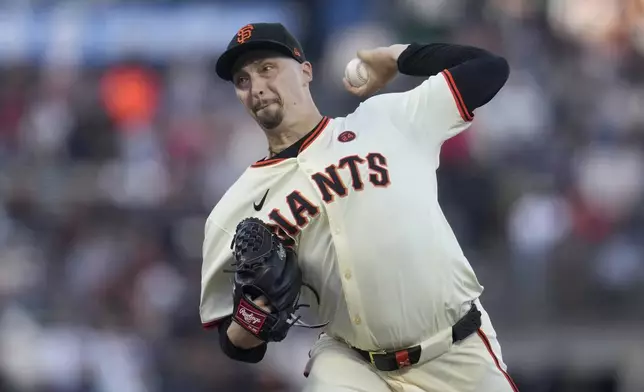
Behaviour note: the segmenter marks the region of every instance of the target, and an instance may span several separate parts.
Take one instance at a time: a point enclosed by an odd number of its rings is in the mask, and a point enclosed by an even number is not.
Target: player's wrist
[[[259,346],[265,342],[263,341],[252,334],[238,324],[233,320],[228,328],[226,332],[229,340],[234,346],[240,349],[247,350],[252,349]]]
[[[393,62],[397,64],[398,60],[400,56],[409,46],[408,44],[396,44],[389,46],[389,49],[391,57]]]

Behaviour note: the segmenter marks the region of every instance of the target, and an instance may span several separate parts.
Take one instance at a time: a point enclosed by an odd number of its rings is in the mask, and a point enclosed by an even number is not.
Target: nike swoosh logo
[[[256,211],[260,211],[262,208],[266,199],[268,193],[270,189],[268,189],[259,203],[260,204],[253,203],[254,208]]]

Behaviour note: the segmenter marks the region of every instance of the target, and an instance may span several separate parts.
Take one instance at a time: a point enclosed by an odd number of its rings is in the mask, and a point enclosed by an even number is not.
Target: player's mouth
[[[264,109],[273,104],[277,104],[278,102],[274,100],[267,102],[263,102],[258,105],[256,105],[253,109],[256,113]]]

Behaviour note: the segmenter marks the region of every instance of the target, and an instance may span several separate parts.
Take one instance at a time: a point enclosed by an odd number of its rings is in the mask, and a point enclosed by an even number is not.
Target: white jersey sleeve
[[[439,74],[430,77],[415,88],[405,92],[384,94],[376,96],[368,100],[363,104],[368,108],[367,112],[378,115],[385,114],[397,129],[413,139],[414,143],[433,152],[437,152],[444,141],[458,134],[469,127],[474,116],[468,111],[449,71],[445,70]]]
[[[234,234],[218,225],[211,215],[208,219],[205,226],[205,236],[203,246],[203,255],[201,285],[200,314],[202,325],[206,328],[214,326],[224,318],[232,314],[233,306],[231,274],[224,273],[224,269],[232,269],[233,259],[230,246]]]

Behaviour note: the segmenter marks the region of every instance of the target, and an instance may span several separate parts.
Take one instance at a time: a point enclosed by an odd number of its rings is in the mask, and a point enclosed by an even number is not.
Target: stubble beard
[[[283,108],[279,103],[270,106],[256,113],[256,120],[263,129],[270,130],[277,128],[282,122],[284,117]]]

